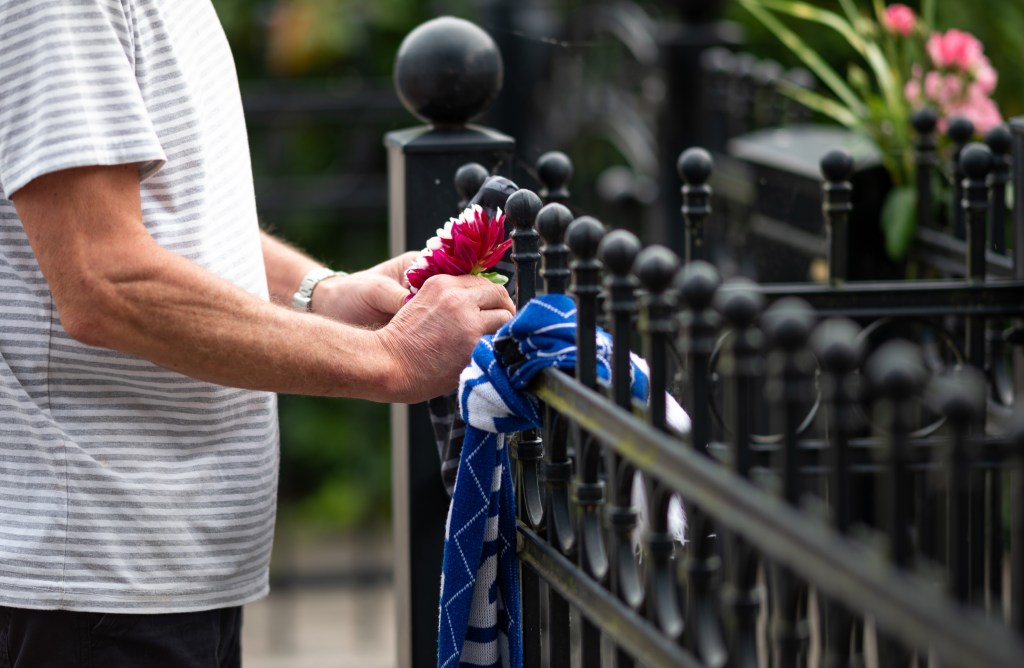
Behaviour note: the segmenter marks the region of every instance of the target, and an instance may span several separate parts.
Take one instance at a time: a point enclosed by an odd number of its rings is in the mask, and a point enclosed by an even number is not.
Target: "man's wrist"
[[[341,272],[332,270],[325,267],[316,267],[308,272],[301,281],[298,289],[293,295],[292,300],[292,304],[294,308],[307,312],[312,312],[312,303],[313,293],[316,288],[322,281],[335,277],[341,277],[349,275],[345,272]]]

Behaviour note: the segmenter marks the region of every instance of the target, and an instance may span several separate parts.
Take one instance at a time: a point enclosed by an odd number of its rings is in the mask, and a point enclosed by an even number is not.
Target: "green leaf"
[[[905,257],[915,236],[916,228],[916,194],[913,186],[903,186],[891,190],[884,203],[881,213],[881,222],[885,239],[886,250],[891,259],[900,260]]]
[[[819,9],[803,3],[775,3],[768,0],[739,0],[741,4],[799,58],[841,101],[855,115],[862,115],[865,110],[859,98],[840,75],[830,66],[793,31],[786,26],[766,8],[770,5],[800,5],[799,13],[787,12],[794,16],[806,19]]]
[[[498,285],[505,285],[509,279],[505,276],[497,272],[486,272],[478,274],[487,279],[491,282]]]
[[[891,66],[877,42],[866,40],[853,23],[845,20],[840,15],[806,3],[789,0],[759,0],[764,6],[790,15],[802,19],[829,27],[841,35],[855,51],[859,53],[871,67],[883,95],[896,114],[902,106],[902,90],[894,78]],[[856,108],[852,105],[848,105],[852,109]]]
[[[861,129],[863,125],[862,119],[855,115],[841,104],[830,98],[785,81],[780,80],[777,84],[779,91],[783,94],[788,96],[808,108],[818,112],[851,129]]]

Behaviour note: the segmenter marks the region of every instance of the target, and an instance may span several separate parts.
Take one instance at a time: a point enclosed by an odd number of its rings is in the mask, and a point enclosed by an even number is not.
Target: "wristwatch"
[[[329,269],[325,267],[318,267],[309,271],[302,280],[297,291],[293,294],[292,304],[295,308],[307,312],[311,311],[311,303],[313,291],[320,282],[326,279],[337,276],[347,276],[347,272],[340,272]]]

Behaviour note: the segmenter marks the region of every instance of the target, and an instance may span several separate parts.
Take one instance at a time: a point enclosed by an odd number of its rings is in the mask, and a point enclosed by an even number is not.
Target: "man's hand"
[[[380,332],[385,348],[397,363],[395,383],[392,388],[396,400],[411,403],[441,395],[457,387],[460,373],[471,359],[472,351],[480,337],[494,332],[511,319],[515,312],[515,307],[506,290],[482,277],[469,275],[460,276],[436,275],[427,280],[414,298],[408,302]]]
[[[344,277],[332,278],[322,281],[313,292],[312,312],[357,326],[377,328],[387,324],[403,305],[409,292],[404,273],[419,253],[410,251],[363,271],[357,272]]]

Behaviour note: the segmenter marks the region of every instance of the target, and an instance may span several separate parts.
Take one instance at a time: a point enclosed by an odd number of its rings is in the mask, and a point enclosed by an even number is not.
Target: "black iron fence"
[[[579,350],[587,351],[598,320],[614,335],[616,353],[611,387],[595,384],[592,361],[583,354],[575,377],[547,371],[532,390],[549,410],[543,432],[520,435],[512,447],[517,487],[525,656],[527,666],[724,666],[867,665],[1020,666],[1024,658],[1024,423],[1014,416],[1015,397],[1024,382],[1020,345],[1024,306],[1024,207],[1004,210],[989,194],[1012,175],[1018,193],[1024,191],[1024,119],[1016,120],[1004,144],[964,146],[959,157],[963,190],[956,200],[964,237],[938,232],[934,264],[947,278],[925,281],[849,282],[847,247],[854,169],[849,155],[833,152],[822,160],[825,282],[759,286],[744,279],[723,280],[706,256],[703,230],[710,216],[714,167],[709,153],[691,149],[681,157],[683,259],[662,246],[644,248],[630,232],[610,232],[591,217],[574,218],[564,186],[571,166],[560,156],[547,156],[536,195],[521,189],[505,206],[513,226],[516,295],[521,304],[538,292],[569,292],[577,299]],[[476,173],[509,173],[516,144],[510,137],[465,123],[486,107],[500,74],[476,70],[475,101],[451,95],[455,82],[435,67],[442,62],[487,62],[488,44],[472,26],[448,20],[424,25],[399,56],[418,60],[417,87],[398,75],[399,91],[408,107],[433,125],[388,134],[392,251],[418,246],[457,207],[452,175]],[[435,664],[438,579],[446,504],[427,411],[415,406],[394,408],[395,524],[400,666]],[[627,353],[638,341],[651,368],[651,401],[642,407],[629,399]],[[666,419],[666,390],[679,397],[691,417],[691,430],[679,433]],[[688,523],[685,543],[673,532],[672,499],[681,500]],[[1000,225],[1012,225],[1014,244],[986,253]],[[637,484],[645,490],[643,509],[635,506]],[[1013,168],[1000,158],[1012,144]]]

